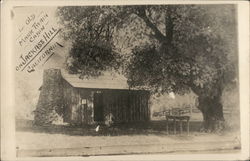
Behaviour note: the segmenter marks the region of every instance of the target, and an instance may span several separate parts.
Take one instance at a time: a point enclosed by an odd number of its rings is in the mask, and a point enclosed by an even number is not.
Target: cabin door
[[[94,93],[94,121],[104,121],[104,112],[103,97],[103,93]]]

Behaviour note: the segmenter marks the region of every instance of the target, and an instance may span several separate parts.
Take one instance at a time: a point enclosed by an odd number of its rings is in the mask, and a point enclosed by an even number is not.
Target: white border
[[[121,5],[152,4],[230,4],[238,4],[238,8],[239,54],[239,66],[240,88],[240,105],[241,109],[240,113],[241,119],[241,137],[242,149],[240,154],[200,154],[168,155],[170,154],[162,155],[133,155],[111,156],[76,157],[63,157],[57,158],[53,157],[53,160],[127,160],[245,160],[249,159],[249,85],[249,3],[246,1],[176,1],[169,1],[159,0],[155,1],[145,0],[119,0],[113,1],[107,0],[99,1],[95,0],[77,1],[56,0],[51,1],[47,0],[43,1],[35,1],[31,0],[27,1],[6,1],[1,4],[1,46],[1,119],[1,159],[6,160],[51,160],[52,158],[42,157],[44,158],[16,158],[15,143],[15,129],[14,98],[14,92],[15,92],[13,71],[10,69],[13,69],[12,60],[11,43],[12,45],[11,26],[11,16],[10,11],[15,6],[48,6],[81,5]]]

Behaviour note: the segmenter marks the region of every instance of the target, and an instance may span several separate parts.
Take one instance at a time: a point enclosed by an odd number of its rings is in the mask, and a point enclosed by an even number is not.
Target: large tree
[[[235,80],[237,71],[237,56],[235,6],[230,5],[139,5],[137,6],[101,6],[79,7],[62,7],[58,9],[58,15],[64,27],[64,38],[72,41],[72,48],[70,52],[68,67],[69,71],[76,73],[81,73],[82,77],[91,75],[96,76],[100,75],[104,70],[115,69],[121,71],[119,67],[121,67],[123,73],[128,79],[128,83],[132,87],[152,89],[152,92],[163,93],[173,92],[178,93],[184,93],[191,90],[197,94],[199,103],[198,108],[202,111],[204,122],[204,128],[211,131],[222,127],[224,122],[223,111],[223,106],[221,100],[222,93],[227,84],[231,83]]]

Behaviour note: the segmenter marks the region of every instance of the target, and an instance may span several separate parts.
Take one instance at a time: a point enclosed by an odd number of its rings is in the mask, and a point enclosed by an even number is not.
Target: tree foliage
[[[115,14],[115,12],[104,6],[90,7],[63,7],[58,9],[58,16],[62,18],[61,24],[64,26],[64,31],[62,35],[66,40],[70,40],[72,43],[72,48],[71,48],[67,62],[67,66],[68,70],[72,73],[80,73],[82,77],[87,76],[98,76],[104,71],[112,69],[118,69],[121,61],[121,57],[113,49],[113,44],[112,35],[114,31],[114,24],[118,24],[119,20]]]
[[[146,88],[158,93],[175,92],[180,93],[184,93],[191,90],[199,96],[199,108],[203,113],[204,121],[219,120],[224,120],[222,111],[221,98],[222,92],[226,85],[233,82],[237,76],[237,51],[235,9],[235,5],[137,5],[133,6],[101,6],[79,7],[62,7],[58,9],[58,14],[65,29],[64,38],[69,39],[73,42],[72,48],[70,52],[70,57],[73,63],[69,63],[70,70],[83,75],[92,75],[97,76],[107,69],[122,69],[123,73],[128,79],[128,83],[132,87]]]
[[[133,54],[131,66],[129,66],[128,74],[132,85],[149,85],[158,91],[169,92],[167,91],[181,92],[191,87],[195,92],[210,95],[217,95],[215,88],[219,83],[222,87],[234,79],[237,62],[236,56],[235,31],[231,28],[235,26],[235,20],[231,18],[234,14],[233,9],[229,6],[172,6],[168,8],[157,8],[158,13],[164,14],[165,21],[161,20],[162,23],[169,23],[165,25],[170,26],[168,30],[166,26],[165,28],[166,32],[165,34],[157,28],[159,34],[155,36],[158,41],[158,44],[147,44],[134,49],[132,52]],[[156,20],[149,18],[153,24],[157,24],[158,16]],[[151,71],[143,70],[150,66]],[[147,6],[143,7],[146,12],[149,7]],[[217,15],[222,12],[224,15]],[[170,9],[171,13],[167,13]],[[171,22],[168,22],[168,17]]]

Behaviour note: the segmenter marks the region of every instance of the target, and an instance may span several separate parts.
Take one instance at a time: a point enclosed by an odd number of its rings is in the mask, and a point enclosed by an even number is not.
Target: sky
[[[21,117],[30,118],[32,117],[31,111],[34,111],[39,95],[39,88],[42,84],[42,74],[44,69],[51,68],[64,68],[64,63],[68,53],[69,49],[69,43],[66,42],[57,34],[47,45],[30,64],[30,66],[33,62],[37,62],[36,59],[52,47],[53,47],[53,51],[51,50],[50,54],[54,53],[51,57],[47,56],[36,66],[32,72],[27,72],[29,64],[23,71],[19,70],[15,72],[16,92],[15,90],[16,95],[15,98],[17,106],[16,107],[16,113],[17,117]],[[46,32],[50,32],[51,28],[59,29],[58,19],[56,17],[56,7],[17,7],[12,10],[13,34],[13,52],[14,62],[13,62],[15,69],[22,61],[21,56],[25,57],[29,51],[31,51],[42,39]],[[39,23],[43,24],[38,27],[36,29],[34,23]],[[55,45],[58,41],[63,47]],[[45,22],[41,23],[42,18]],[[28,39],[24,38],[28,35]],[[46,27],[42,28],[42,25]],[[37,50],[36,54],[39,52]],[[25,40],[25,42],[21,40]]]

